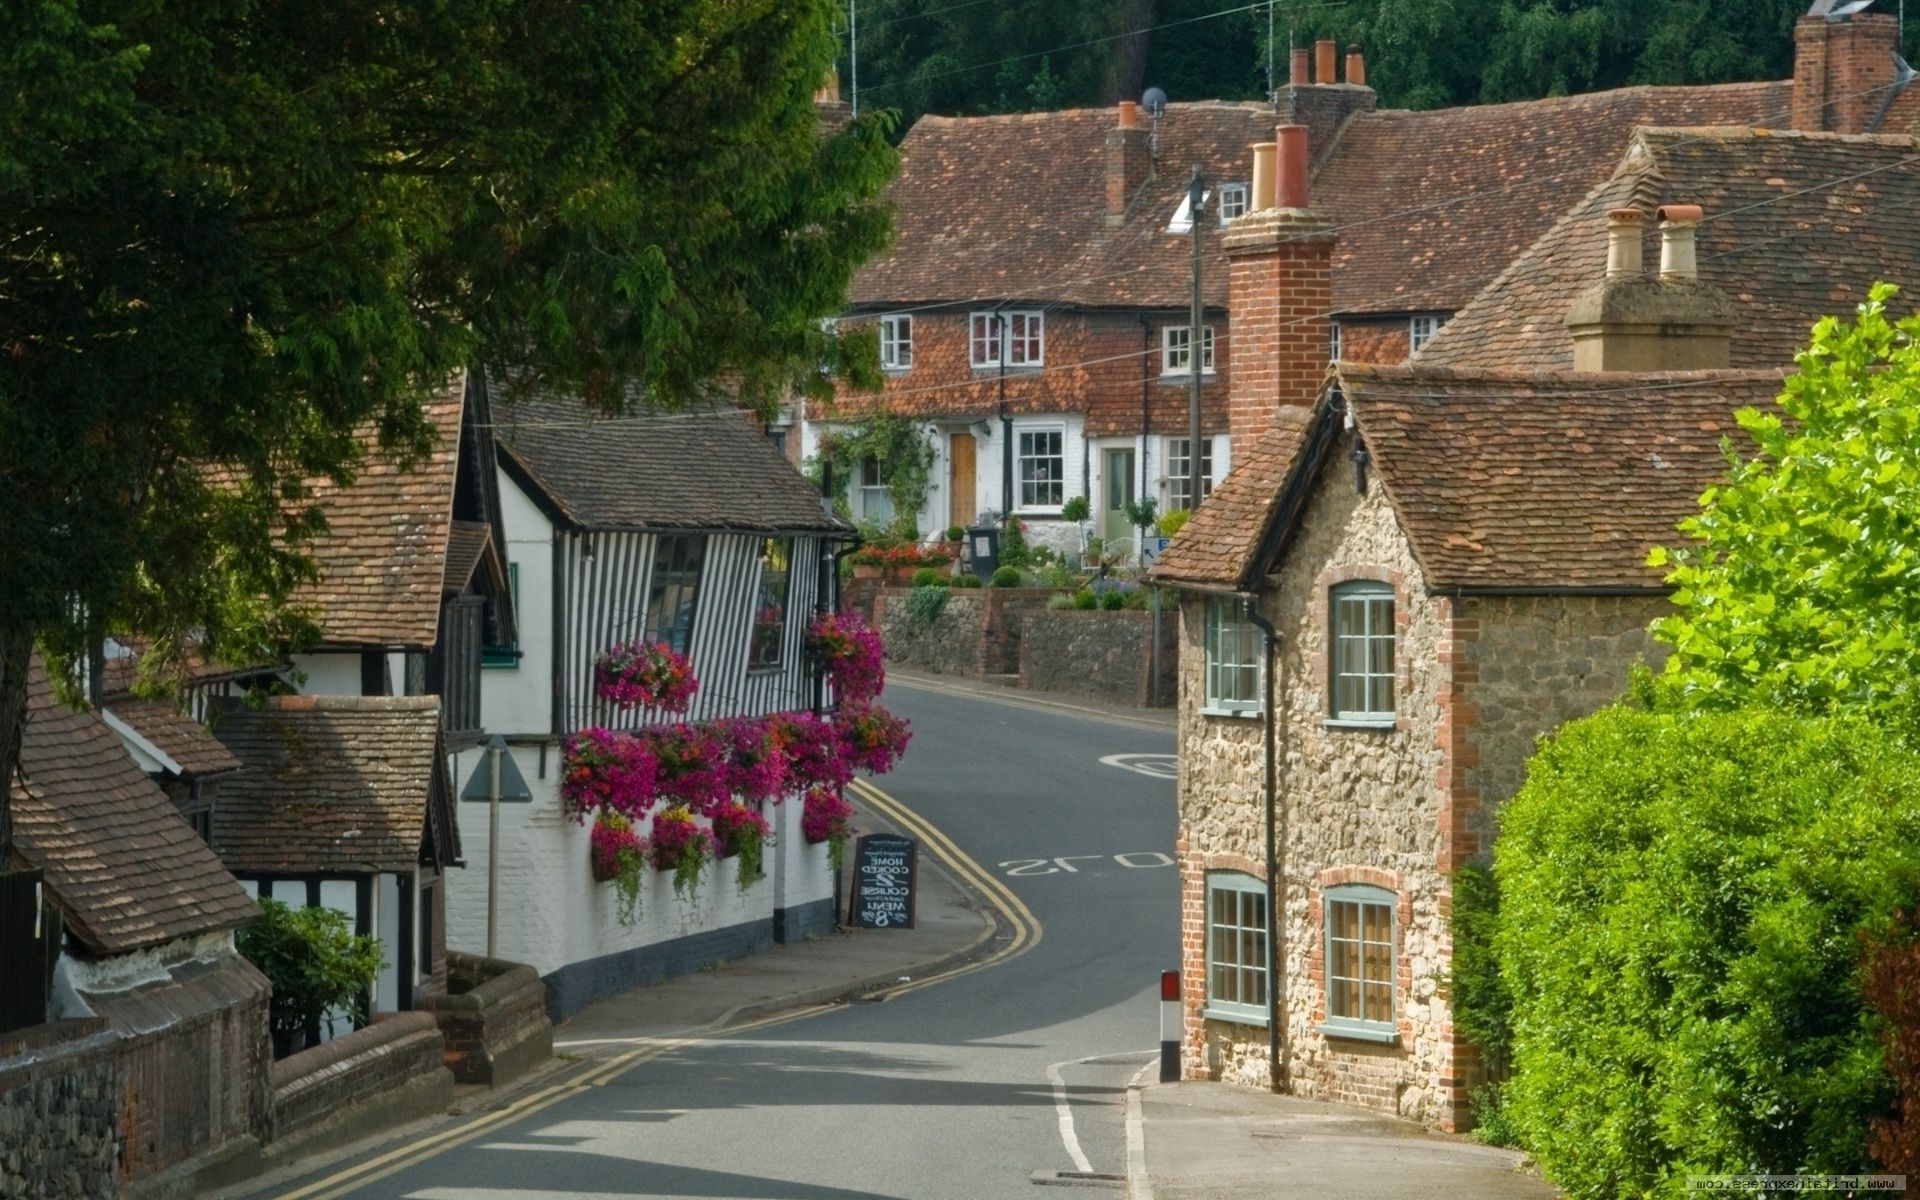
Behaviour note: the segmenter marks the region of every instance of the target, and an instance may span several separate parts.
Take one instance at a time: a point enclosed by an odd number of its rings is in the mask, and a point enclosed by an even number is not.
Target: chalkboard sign
[[[856,844],[852,909],[855,926],[861,928],[913,928],[914,908],[917,862],[917,845],[913,838],[890,834],[869,834],[859,838]]]

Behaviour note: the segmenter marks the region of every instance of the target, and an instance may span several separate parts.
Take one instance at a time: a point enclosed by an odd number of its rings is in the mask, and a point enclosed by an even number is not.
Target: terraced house
[[[1298,206],[1262,203],[1231,230],[1233,334],[1243,348],[1229,406],[1263,418],[1228,478],[1152,572],[1183,591],[1179,792],[1186,1075],[1266,1083],[1460,1129],[1485,1066],[1453,1025],[1448,983],[1453,872],[1487,856],[1537,737],[1618,697],[1633,663],[1658,659],[1647,624],[1668,607],[1661,575],[1643,564],[1724,468],[1720,439],[1738,436],[1735,409],[1769,403],[1820,315],[1848,311],[1877,279],[1920,285],[1920,142],[1910,133],[1862,133],[1871,120],[1909,126],[1887,17],[1800,21],[1801,68],[1792,84],[1765,85],[1788,101],[1780,128],[1728,123],[1638,127],[1596,177],[1405,365],[1340,361],[1308,395],[1293,395],[1244,370],[1250,343],[1272,344],[1282,364],[1308,366],[1269,291],[1304,279],[1302,244],[1336,260],[1339,230],[1311,191],[1288,181],[1283,128],[1279,192]],[[1498,201],[1472,227],[1500,224]]]

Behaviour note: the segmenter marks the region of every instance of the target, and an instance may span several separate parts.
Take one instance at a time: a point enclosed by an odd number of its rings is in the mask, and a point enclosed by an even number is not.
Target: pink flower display
[[[787,791],[792,792],[815,787],[839,788],[851,781],[853,766],[846,758],[842,740],[833,724],[826,719],[802,712],[785,712],[769,718],[777,737],[781,740],[787,761]]]
[[[803,803],[801,827],[803,837],[810,844],[828,843],[834,868],[840,868],[844,844],[852,832],[853,806],[836,790],[825,788],[815,788],[808,791]]]
[[[842,715],[834,724],[843,742],[845,759],[854,767],[879,775],[888,772],[903,753],[911,736],[908,722],[877,704],[864,711]]]
[[[645,814],[652,806],[656,792],[657,765],[645,744],[626,734],[594,726],[568,738],[563,755],[562,799],[568,814],[581,823],[595,811],[613,811],[636,817]]]
[[[879,695],[884,686],[883,644],[880,636],[859,613],[825,614],[815,620],[808,630],[808,649],[822,660],[836,699],[843,708],[863,709]]]
[[[645,851],[644,842],[633,832],[630,820],[616,813],[603,812],[595,818],[590,837],[590,856],[593,878],[598,882],[612,881],[636,864]]]
[[[711,726],[679,723],[648,730],[639,735],[656,763],[657,797],[701,815],[709,815],[730,798],[728,743]]]
[[[789,789],[787,752],[773,719],[743,718],[716,722],[711,726],[713,733],[724,744],[726,752],[725,784],[732,795],[755,801],[779,801]]]
[[[714,857],[714,841],[712,835],[697,824],[692,814],[684,807],[672,806],[654,815],[648,853],[656,870],[674,872],[674,892],[690,900],[696,899],[700,875],[707,861]]]
[[[699,688],[688,659],[663,644],[637,641],[617,644],[602,654],[595,664],[595,689],[597,697],[625,709],[644,707],[675,713],[684,712]]]

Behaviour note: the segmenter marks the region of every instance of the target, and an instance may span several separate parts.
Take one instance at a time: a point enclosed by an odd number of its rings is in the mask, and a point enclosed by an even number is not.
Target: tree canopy
[[[246,655],[287,629],[277,605],[306,572],[299,543],[323,518],[306,507],[303,480],[352,478],[368,424],[401,453],[424,446],[421,395],[476,361],[510,382],[569,389],[604,410],[674,406],[719,389],[764,409],[790,387],[816,391],[841,349],[819,320],[841,308],[853,269],[888,236],[880,194],[894,161],[882,113],[825,136],[811,95],[834,61],[836,0],[642,0],[590,6],[544,0],[449,0],[432,6],[363,0],[162,5],[146,0],[24,0],[0,42],[0,324],[0,762],[1,779],[15,764],[26,657],[35,640],[59,657],[107,628],[197,640],[217,653]]]

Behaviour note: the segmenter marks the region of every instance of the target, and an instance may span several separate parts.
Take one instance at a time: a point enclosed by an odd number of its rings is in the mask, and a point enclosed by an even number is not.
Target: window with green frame
[[[1330,665],[1332,700],[1331,718],[1337,721],[1387,725],[1395,720],[1395,635],[1394,592],[1389,585],[1371,580],[1338,585],[1331,592],[1332,660]]]
[[[1207,874],[1206,981],[1206,1016],[1240,1023],[1265,1025],[1268,1020],[1268,998],[1270,954],[1267,883],[1253,876],[1237,872],[1214,872]]]
[[[1229,597],[1211,597],[1207,603],[1205,633],[1205,710],[1216,713],[1245,714],[1257,713],[1261,710],[1259,643],[1258,631],[1247,618],[1242,601]]]
[[[481,668],[486,669],[517,669],[522,654],[516,643],[484,644],[481,648]],[[508,566],[510,593],[515,613],[519,611],[520,596],[519,581],[519,563],[511,562]]]
[[[1326,1009],[1325,1033],[1384,1042],[1395,1038],[1395,990],[1397,967],[1396,897],[1392,891],[1369,885],[1342,885],[1324,890]]]

